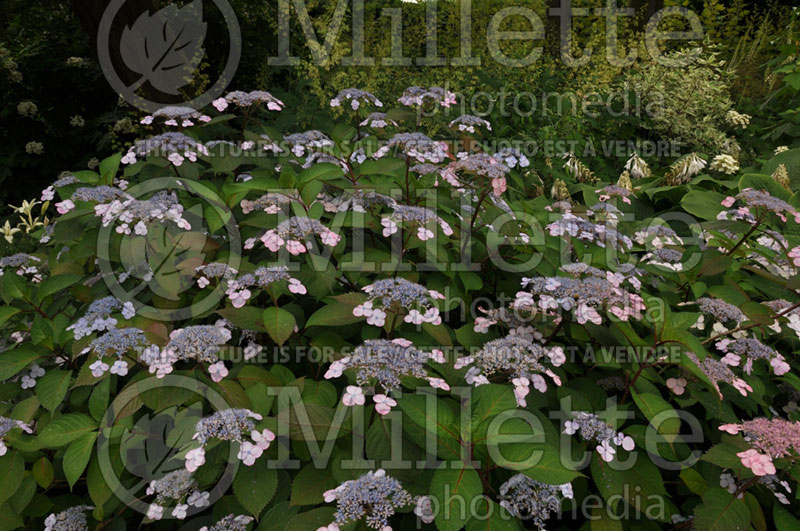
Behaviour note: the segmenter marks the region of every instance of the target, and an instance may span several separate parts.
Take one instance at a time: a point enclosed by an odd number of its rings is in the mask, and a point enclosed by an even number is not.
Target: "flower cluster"
[[[383,103],[379,99],[369,92],[360,89],[352,88],[348,88],[340,91],[330,102],[331,107],[340,107],[344,101],[349,103],[352,110],[358,110],[362,104],[374,105],[376,107],[383,107]]]
[[[236,515],[230,514],[217,521],[214,525],[201,527],[198,531],[246,531],[247,527],[254,519],[253,517],[244,515]]]
[[[571,312],[579,324],[590,322],[601,325],[603,319],[598,310],[604,309],[623,321],[627,321],[629,318],[640,319],[644,306],[643,299],[637,294],[625,290],[621,287],[625,282],[637,289],[641,286],[636,269],[629,275],[619,272],[604,271],[581,264],[574,264],[577,267],[565,266],[561,269],[576,276],[568,277],[545,277],[523,278],[522,287],[527,290],[518,292],[512,304],[512,309],[534,313],[538,310],[549,312],[561,310]]]
[[[191,107],[179,106],[166,106],[157,110],[151,115],[145,116],[139,123],[146,125],[152,124],[155,119],[162,120],[164,125],[178,127],[190,127],[196,124],[194,120],[205,123],[211,121],[210,117],[199,112]]]
[[[443,142],[433,140],[421,133],[399,133],[395,135],[384,145],[377,150],[374,154],[374,158],[378,159],[383,157],[391,151],[400,152],[408,158],[421,163],[429,162],[435,164],[443,161],[447,156],[447,144]]]
[[[479,187],[480,183],[476,182],[475,177],[489,179],[494,196],[499,196],[507,190],[506,176],[511,169],[502,163],[501,158],[483,153],[479,153],[466,156],[449,164],[441,173],[442,178],[461,191],[474,187]]]
[[[315,235],[319,236],[322,243],[333,248],[339,243],[341,236],[326,227],[320,221],[310,218],[297,216],[281,222],[276,227],[265,232],[260,238],[261,242],[272,252],[278,252],[283,246],[291,255],[298,255],[306,252],[311,246],[310,236]],[[255,240],[248,240],[245,244],[245,248],[253,248]]]
[[[167,132],[135,143],[121,160],[122,164],[135,164],[138,159],[152,155],[165,157],[175,166],[179,166],[186,160],[193,162],[201,155],[208,156],[208,150],[206,146],[186,135],[178,132]]]
[[[371,471],[354,480],[346,481],[334,489],[324,492],[324,500],[329,503],[335,500],[337,504],[337,509],[334,515],[337,526],[363,519],[368,528],[389,531],[393,530],[388,524],[389,518],[394,515],[397,509],[407,506],[414,501],[413,497],[403,488],[399,481],[387,475],[383,469]],[[327,531],[330,527],[320,529]]]
[[[322,149],[333,145],[333,141],[325,134],[317,130],[309,130],[309,131],[287,135],[284,137],[284,141],[290,146],[290,150],[296,157],[303,157],[307,151],[313,151]]]
[[[243,199],[240,203],[243,213],[248,214],[254,211],[259,210],[269,214],[276,214],[280,212],[282,208],[299,199],[298,197],[289,195],[285,193],[271,192],[261,196],[253,201]]]
[[[419,239],[423,241],[430,239],[434,237],[434,231],[432,228],[438,225],[446,236],[453,235],[453,230],[450,225],[433,211],[423,207],[410,206],[397,204],[393,204],[393,212],[380,220],[383,228],[382,233],[384,237],[390,236],[398,231],[398,224],[405,224],[410,225],[411,229],[416,229],[416,234]]]
[[[650,225],[643,229],[636,231],[633,239],[638,244],[644,246],[648,249],[661,249],[668,245],[673,246],[683,245],[683,241],[672,228],[665,225],[656,224]]]
[[[564,433],[570,435],[578,433],[584,441],[593,441],[597,443],[596,450],[604,461],[609,462],[613,460],[616,453],[615,446],[620,446],[627,451],[632,451],[635,446],[633,439],[621,432],[617,432],[614,428],[602,420],[597,415],[587,412],[576,412],[574,418],[565,422],[564,429]]]
[[[561,218],[546,226],[546,228],[551,236],[555,236],[576,238],[583,241],[596,243],[599,247],[605,247],[609,242],[612,246],[623,245],[626,249],[631,249],[633,244],[632,240],[626,235],[607,225],[596,224],[566,211]]]
[[[577,158],[575,154],[571,152],[567,152],[561,156],[566,160],[564,167],[578,182],[585,183],[593,183],[598,180],[592,171],[581,161]]]
[[[634,195],[633,191],[626,188],[615,185],[608,185],[600,189],[594,191],[599,194],[598,199],[602,202],[608,201],[612,198],[620,198],[625,204],[631,204],[631,200],[630,197]]]
[[[274,111],[280,111],[284,107],[284,103],[273,96],[268,92],[260,90],[255,90],[248,93],[241,91],[233,91],[229,93],[223,98],[218,98],[211,103],[218,111],[223,112],[231,103],[239,107],[247,108],[255,105],[266,104],[267,109]]]
[[[125,353],[133,351],[142,356],[146,350],[153,349],[157,352],[159,348],[150,344],[143,331],[137,328],[114,328],[93,340],[88,347],[83,350],[81,354],[92,352],[96,354],[98,359],[93,363],[89,367],[94,377],[101,377],[106,371],[124,377],[128,371],[128,364],[123,358]],[[117,358],[110,367],[104,360],[113,355]]]
[[[213,262],[204,264],[195,268],[195,271],[201,275],[196,282],[200,288],[205,288],[211,283],[211,279],[219,279],[228,280],[234,277],[239,272],[235,269],[231,268],[228,264],[220,262]]]
[[[88,531],[87,521],[85,511],[94,509],[93,506],[80,505],[71,507],[59,513],[51,513],[45,520],[45,531]]]
[[[129,301],[123,303],[113,296],[109,296],[94,301],[90,305],[86,314],[75,323],[67,327],[67,330],[74,330],[74,335],[75,339],[80,339],[89,335],[95,331],[101,331],[110,330],[116,327],[117,319],[111,316],[112,313],[120,311],[125,319],[131,319],[135,314],[135,309],[133,303]]]
[[[200,446],[187,452],[185,466],[189,472],[193,472],[205,463],[205,446],[209,440],[214,439],[239,442],[240,446],[237,456],[246,466],[252,466],[257,458],[261,456],[275,438],[274,433],[267,429],[259,431],[255,429],[255,424],[253,420],[262,420],[262,416],[247,409],[225,409],[217,412],[198,421],[193,439],[199,441]],[[248,433],[251,440],[245,440]]]
[[[745,358],[743,369],[746,374],[750,374],[752,370],[753,362],[758,359],[763,359],[768,361],[775,375],[780,376],[787,373],[790,369],[789,365],[781,354],[756,339],[743,337],[735,339],[726,338],[716,342],[715,346],[720,350],[727,353],[721,360],[722,362],[732,366],[739,366],[743,358]]]
[[[6,268],[15,268],[15,273],[21,276],[30,275],[32,280],[37,283],[41,278],[37,264],[41,262],[40,258],[24,253],[17,253],[12,255],[0,258],[0,277],[4,274]]]
[[[439,325],[442,321],[439,310],[435,305],[434,300],[445,298],[442,294],[434,290],[429,290],[423,286],[399,277],[397,278],[382,279],[362,288],[368,295],[368,300],[352,309],[354,316],[367,318],[367,324],[378,326],[384,326],[388,311],[397,315],[404,314],[404,322],[411,323],[418,325],[425,323]]]
[[[271,266],[257,268],[254,273],[250,273],[244,274],[233,280],[228,280],[228,288],[226,292],[232,303],[235,308],[239,308],[245,305],[247,301],[252,295],[250,288],[256,287],[261,289],[265,289],[277,282],[284,281],[288,282],[288,290],[292,293],[299,294],[303,294],[307,293],[306,287],[298,280],[289,275],[287,266]]]
[[[692,352],[688,351],[684,354],[693,362],[707,378],[718,392],[720,399],[722,399],[722,394],[719,387],[719,382],[727,383],[735,388],[742,396],[746,396],[748,392],[754,391],[744,380],[735,375],[728,365],[708,355],[702,361]]]
[[[28,373],[23,375],[21,379],[21,389],[29,389],[35,387],[37,379],[45,375],[46,372],[44,368],[33,362],[28,368]],[[12,337],[16,342],[21,342],[24,338],[15,337],[12,333]],[[18,332],[14,333],[18,335]]]
[[[150,482],[146,492],[147,496],[156,495],[156,501],[149,505],[147,516],[153,520],[160,520],[163,515],[163,511],[175,501],[171,515],[180,520],[184,519],[190,506],[201,508],[209,505],[209,493],[198,491],[197,483],[192,476],[192,472],[185,469],[179,469],[165,475],[161,478]]]
[[[641,179],[649,177],[651,175],[651,171],[645,160],[641,158],[638,154],[634,152],[626,163],[625,165],[625,169],[629,174],[630,178],[637,179]]]
[[[398,125],[394,120],[389,119],[386,113],[378,112],[372,112],[358,125],[370,127],[376,129],[382,129],[390,125],[397,127]]]
[[[328,379],[340,377],[345,370],[355,369],[357,386],[348,386],[343,400],[346,406],[363,405],[365,401],[362,387],[375,383],[383,388],[383,393],[373,396],[377,412],[385,416],[397,402],[387,396],[389,392],[400,387],[402,378],[411,377],[427,380],[432,387],[450,390],[444,379],[430,376],[425,366],[429,362],[445,363],[443,351],[437,349],[427,352],[417,348],[408,340],[397,338],[393,340],[381,339],[370,339],[354,349],[351,355],[336,361],[331,364],[324,377]]]
[[[107,204],[100,204],[95,206],[95,215],[102,217],[102,226],[108,226],[115,222],[119,222],[115,229],[117,233],[131,235],[131,225],[135,234],[145,236],[148,232],[148,225],[155,223],[161,224],[169,220],[184,230],[189,230],[192,226],[183,216],[183,207],[180,203],[175,193],[164,191],[159,191],[150,198],[145,200],[136,199],[132,197],[121,199],[116,199]]]
[[[696,153],[691,153],[672,164],[665,177],[666,184],[670,186],[676,186],[687,183],[695,176],[706,167],[707,163],[704,159],[700,158]]]
[[[731,208],[737,200],[745,206],[732,211],[742,217],[749,215],[757,217],[767,212],[771,212],[778,216],[782,221],[786,222],[787,216],[791,216],[796,223],[800,223],[800,213],[787,202],[773,196],[768,192],[764,190],[749,188],[745,188],[740,193],[735,196],[729,196],[720,203],[725,207]]]
[[[416,86],[412,86],[407,88],[398,100],[402,104],[410,107],[417,106],[421,107],[428,103],[437,103],[444,107],[449,107],[456,103],[456,96],[454,93],[437,86],[426,88]]]
[[[733,435],[743,433],[745,440],[753,447],[745,451],[738,453],[743,465],[751,470],[757,477],[777,473],[772,460],[800,454],[800,422],[793,422],[778,418],[773,419],[757,418],[737,424],[729,424],[721,425],[719,429]]]
[[[522,407],[526,406],[525,397],[529,394],[531,385],[540,392],[547,391],[547,384],[542,374],[548,375],[556,385],[561,385],[561,379],[545,363],[557,368],[567,360],[562,347],[547,347],[537,342],[530,335],[510,334],[505,337],[489,341],[477,352],[469,356],[458,358],[455,363],[455,368],[459,369],[471,365],[465,376],[467,383],[476,386],[489,383],[488,377],[497,372],[502,372],[513,384],[517,404]]]
[[[220,349],[231,337],[231,332],[222,322],[214,325],[196,325],[174,330],[170,334],[169,342],[159,351],[151,348],[144,351],[141,356],[142,360],[148,364],[150,373],[155,373],[157,378],[162,378],[173,371],[173,365],[179,361],[192,359],[202,363],[209,363],[208,370],[215,383],[222,380],[229,372],[217,355]]]
[[[712,170],[730,175],[737,173],[740,169],[738,161],[732,156],[728,154],[721,154],[714,157],[709,167]]]
[[[561,498],[573,498],[572,484],[551,485],[542,483],[522,474],[517,474],[502,484],[499,491],[501,497],[500,506],[516,517],[531,523],[534,527],[540,530],[545,529],[545,521],[553,514],[559,514],[561,509]]]
[[[452,129],[456,129],[461,132],[475,133],[475,128],[485,128],[490,132],[492,129],[491,124],[486,120],[477,116],[471,115],[461,115],[450,122],[448,126]]]

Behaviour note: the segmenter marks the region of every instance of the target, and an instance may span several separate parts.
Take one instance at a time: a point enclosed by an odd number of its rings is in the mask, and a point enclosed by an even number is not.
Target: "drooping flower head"
[[[404,322],[416,324],[429,323],[437,325],[442,322],[439,310],[435,305],[434,300],[445,298],[438,292],[402,278],[391,278],[379,280],[361,289],[367,293],[368,300],[353,309],[353,315],[367,318],[367,324],[383,327],[387,313],[404,314]]]
[[[383,469],[371,471],[354,480],[347,481],[334,489],[326,492],[324,498],[326,502],[337,501],[337,509],[334,514],[335,524],[342,525],[362,519],[368,528],[386,531],[389,519],[395,514],[396,510],[412,503],[414,499],[402,486],[399,481],[387,475]]]
[[[633,439],[621,432],[617,432],[614,428],[594,414],[585,412],[576,412],[571,420],[566,421],[564,427],[564,433],[570,435],[577,433],[585,441],[592,441],[597,443],[596,450],[604,461],[609,462],[613,460],[616,453],[615,447],[620,447],[631,452],[635,446]]]

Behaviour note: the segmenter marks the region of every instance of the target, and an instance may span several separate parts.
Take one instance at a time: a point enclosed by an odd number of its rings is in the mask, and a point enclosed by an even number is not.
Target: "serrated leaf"
[[[17,308],[9,306],[2,306],[0,309],[0,325],[2,325],[9,319],[20,312],[21,310]]]
[[[27,367],[32,363],[42,357],[42,354],[26,345],[22,345],[12,350],[3,352],[0,356],[0,381],[7,380],[14,376]]]
[[[483,497],[476,505],[476,515],[466,523],[466,531],[515,531],[519,530],[518,519],[492,500]]]
[[[238,502],[249,512],[257,517],[275,494],[278,480],[277,471],[267,466],[267,458],[257,460],[252,466],[240,466],[233,483],[233,492]]]
[[[456,531],[463,528],[472,515],[468,512],[473,500],[482,494],[482,483],[476,470],[472,467],[450,468],[450,463],[444,462],[434,473],[430,488],[430,496],[436,500],[438,509],[435,516],[436,527],[441,531]],[[461,464],[453,462],[453,467]]]
[[[3,478],[0,482],[0,502],[4,502],[10,498],[16,491],[21,484],[24,474],[24,460],[19,451],[12,451],[0,457],[0,478]]]
[[[680,433],[680,419],[674,409],[664,400],[659,396],[652,393],[638,393],[632,390],[631,395],[638,408],[657,430],[660,434],[676,434]]]
[[[313,326],[341,326],[356,323],[362,321],[363,317],[354,316],[352,312],[356,304],[338,303],[333,303],[322,307],[310,316],[305,324],[306,328]]]
[[[278,345],[282,345],[294,331],[296,324],[294,316],[285,310],[275,307],[267,307],[263,312],[262,316],[263,322],[267,332]]]
[[[32,475],[41,488],[47,488],[52,482],[54,478],[54,470],[52,465],[47,457],[42,457],[34,463],[31,470]]]
[[[65,476],[71,489],[80,477],[87,465],[91,456],[95,441],[98,435],[97,432],[92,432],[83,435],[72,442],[67,449],[64,455],[63,462],[63,468]]]
[[[292,506],[315,505],[324,503],[323,497],[323,493],[338,486],[338,483],[329,470],[315,468],[314,464],[310,463],[300,470],[292,482],[290,504]]]
[[[55,419],[45,427],[39,435],[39,440],[45,447],[57,447],[66,445],[97,427],[96,421],[87,415],[80,413],[70,413]]]
[[[750,514],[745,502],[734,497],[726,490],[715,487],[706,491],[702,498],[702,503],[695,508],[694,517],[694,526],[697,531],[726,531],[740,529],[745,530],[750,528]]]
[[[43,376],[37,380],[35,390],[42,406],[52,412],[62,403],[69,389],[72,371],[60,370],[50,370]]]

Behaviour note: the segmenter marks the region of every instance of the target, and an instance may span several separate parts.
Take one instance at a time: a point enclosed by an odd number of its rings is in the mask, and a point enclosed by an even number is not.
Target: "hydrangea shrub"
[[[453,106],[456,96],[440,87],[411,87],[394,102],[383,102],[366,91],[347,88],[330,101],[341,117],[319,130],[289,132],[275,129],[274,115],[291,111],[266,91],[228,93],[203,112],[171,106],[141,119],[153,134],[101,163],[98,171],[77,171],[42,191],[41,200],[54,202],[59,217],[34,233],[41,240],[38,252],[0,258],[0,319],[4,348],[0,356],[0,456],[3,528],[122,529],[137,527],[219,530],[492,529],[596,528],[795,529],[800,451],[800,380],[793,371],[800,327],[800,201],[783,178],[741,170],[733,157],[690,153],[659,170],[634,152],[621,176],[595,174],[575,153],[541,163],[510,147],[491,151],[483,141],[500,126],[474,116],[422,118],[421,108]]]

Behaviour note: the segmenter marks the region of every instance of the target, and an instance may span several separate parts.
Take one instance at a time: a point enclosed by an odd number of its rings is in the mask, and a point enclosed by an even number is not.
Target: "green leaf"
[[[95,441],[98,435],[96,431],[82,435],[71,443],[64,454],[63,463],[63,468],[66,478],[71,489],[80,477],[87,465],[91,456]]]
[[[341,326],[356,323],[362,321],[363,317],[354,316],[352,312],[355,305],[343,303],[333,303],[322,307],[310,316],[305,324],[306,328],[313,326]]]
[[[468,513],[474,499],[482,495],[482,484],[478,474],[473,467],[464,467],[463,463],[452,462],[453,466],[462,465],[458,468],[449,468],[450,463],[444,462],[434,473],[430,487],[430,497],[436,500],[438,509],[435,516],[436,527],[441,531],[456,531],[463,528],[472,515]]]
[[[323,497],[323,493],[338,486],[338,483],[329,470],[325,469],[317,469],[312,462],[303,468],[296,476],[292,482],[290,504],[292,506],[315,505],[324,503]]]
[[[57,447],[65,445],[93,430],[97,427],[96,421],[87,415],[80,413],[70,413],[55,419],[45,427],[39,435],[39,440],[45,447]]]
[[[717,192],[709,191],[692,190],[685,195],[681,201],[681,205],[685,211],[703,220],[715,220],[718,213],[724,209],[720,203],[727,197]]]
[[[49,296],[53,295],[78,283],[83,277],[82,275],[70,274],[64,274],[51,277],[41,283],[37,292],[37,297],[40,302]]]
[[[43,407],[52,412],[62,403],[69,389],[72,371],[60,370],[50,370],[36,382],[35,392]]]
[[[0,507],[0,531],[10,531],[19,528],[23,526],[23,520],[13,509],[9,504],[3,503]]]
[[[89,399],[89,411],[92,417],[97,420],[100,421],[108,408],[110,396],[110,378],[105,378],[96,384]]]
[[[262,319],[267,332],[278,345],[282,345],[294,331],[296,326],[296,321],[293,315],[285,310],[275,307],[269,307],[263,310]]]
[[[518,520],[505,509],[493,501],[484,497],[476,504],[476,515],[467,522],[466,527],[466,531],[515,531],[519,530]]]
[[[800,521],[787,510],[778,503],[773,503],[773,518],[777,531],[795,531],[800,528]]]
[[[0,484],[0,503],[8,500],[16,491],[22,482],[24,474],[24,460],[20,452],[12,451],[0,458],[0,476],[3,480]]]
[[[634,391],[630,394],[639,409],[657,430],[660,434],[676,434],[680,433],[680,420],[677,414],[669,404],[659,396],[651,393],[637,393]]]
[[[12,350],[4,352],[0,356],[0,381],[8,380],[37,360],[43,356],[39,352],[26,345],[22,345]]]
[[[9,306],[2,306],[0,309],[0,325],[2,325],[9,319],[20,312],[21,310],[17,308]]]
[[[750,528],[750,512],[746,505],[743,501],[733,497],[729,491],[715,487],[706,491],[702,498],[702,503],[695,508],[694,517],[694,526],[697,531],[725,531]]]
[[[483,422],[497,415],[506,411],[515,410],[517,406],[514,394],[510,387],[496,384],[486,384],[475,388],[472,392],[472,397],[474,402],[472,417],[473,427],[477,426]]]
[[[283,529],[292,531],[297,530],[309,530],[316,529],[327,526],[334,521],[335,508],[331,507],[322,507],[294,515]]]
[[[688,468],[681,470],[679,476],[690,490],[697,495],[701,495],[708,489],[708,485],[706,481],[698,471],[693,468]]]
[[[233,483],[233,491],[236,498],[242,506],[254,516],[258,516],[274,495],[277,488],[278,480],[277,470],[267,467],[267,458],[257,460],[252,466],[240,466]]]
[[[46,457],[42,457],[34,463],[31,470],[33,476],[36,481],[42,488],[46,488],[53,482],[54,476],[54,470],[50,461]]]

